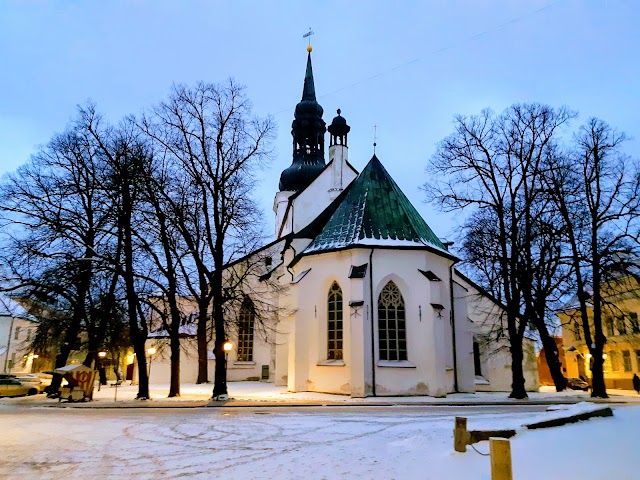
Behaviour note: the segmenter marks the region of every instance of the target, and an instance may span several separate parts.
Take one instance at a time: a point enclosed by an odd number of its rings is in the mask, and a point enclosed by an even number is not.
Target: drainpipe
[[[457,393],[459,392],[458,378],[457,355],[456,339],[455,316],[454,284],[453,277],[453,271],[454,263],[452,262],[449,268],[449,272],[450,276],[449,280],[450,286],[450,322],[452,330],[453,363],[454,373],[454,392]]]
[[[372,375],[372,391],[374,398],[376,395],[376,376],[375,353],[374,317],[373,290],[373,269],[372,258],[374,250],[371,249],[369,260],[370,284],[370,312],[371,334],[371,353]]]

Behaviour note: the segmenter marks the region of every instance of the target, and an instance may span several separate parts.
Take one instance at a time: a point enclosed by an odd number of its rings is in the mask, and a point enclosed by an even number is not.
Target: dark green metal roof
[[[315,253],[358,245],[399,247],[408,246],[431,246],[446,252],[445,247],[391,177],[375,155],[365,168],[338,198],[313,222],[296,236],[315,239],[304,251],[303,254]]]

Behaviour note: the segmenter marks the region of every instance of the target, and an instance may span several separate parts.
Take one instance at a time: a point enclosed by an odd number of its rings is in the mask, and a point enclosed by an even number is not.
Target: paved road
[[[490,428],[499,423],[521,423],[545,410],[545,406],[484,406],[464,407],[430,406],[340,407],[270,407],[167,409],[85,409],[33,408],[2,406],[0,410],[0,479],[119,478],[151,479],[166,478],[291,478],[394,478],[402,478],[402,467],[425,459],[425,451],[449,451],[452,444],[453,416],[468,416],[470,428]],[[393,451],[395,460],[387,464],[379,456]]]

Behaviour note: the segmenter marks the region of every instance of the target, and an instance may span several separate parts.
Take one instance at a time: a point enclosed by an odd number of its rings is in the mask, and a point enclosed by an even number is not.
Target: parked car
[[[589,389],[589,384],[585,381],[579,378],[568,378],[566,379],[567,385],[567,387],[574,390],[579,390],[588,391]]]
[[[35,374],[25,374],[16,377],[19,381],[25,385],[30,386],[37,389],[37,393],[32,391],[28,394],[30,395],[44,392],[47,385]]]
[[[22,383],[15,378],[0,378],[0,397],[11,397],[28,395],[37,393],[37,388]]]

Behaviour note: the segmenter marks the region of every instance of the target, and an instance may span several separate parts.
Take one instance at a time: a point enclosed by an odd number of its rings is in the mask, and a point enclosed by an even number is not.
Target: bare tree
[[[531,319],[531,287],[534,279],[530,255],[534,252],[535,208],[542,191],[541,184],[542,165],[546,150],[551,146],[553,136],[558,128],[574,116],[573,112],[565,109],[556,110],[540,104],[513,105],[498,116],[487,110],[474,117],[456,116],[454,133],[441,142],[430,163],[430,171],[434,180],[424,185],[429,197],[447,210],[470,209],[481,212],[481,218],[492,220],[493,241],[497,247],[492,253],[492,268],[484,260],[481,271],[498,275],[488,278],[484,285],[495,289],[491,292],[505,303],[506,309],[506,326],[512,359],[512,390],[510,396],[514,398],[526,398],[523,364],[523,338]],[[477,216],[465,228],[471,232],[478,227]]]
[[[13,175],[7,176],[0,189],[0,206],[5,224],[5,262],[10,276],[5,282],[22,297],[36,294],[49,299],[49,306],[68,309],[69,315],[58,315],[58,318],[67,318],[64,335],[55,363],[55,367],[65,366],[71,352],[78,344],[79,333],[92,321],[90,314],[90,292],[95,274],[94,262],[97,245],[104,241],[105,226],[108,220],[100,190],[100,159],[93,147],[81,112],[75,122],[62,134],[56,136]],[[91,364],[96,354],[99,341],[94,331],[89,331],[89,350],[85,362]],[[56,391],[60,385],[61,377],[55,375],[51,391]]]
[[[579,305],[582,328],[585,340],[592,358],[592,397],[607,397],[603,371],[603,349],[607,340],[603,330],[603,307],[606,303],[604,292],[608,285],[615,284],[631,265],[638,263],[638,214],[640,207],[640,177],[638,165],[621,152],[621,146],[625,139],[625,135],[616,131],[600,119],[591,118],[574,137],[574,146],[568,153],[554,152],[550,159],[551,167],[547,173],[548,191],[566,225],[566,238],[575,275],[576,295]],[[589,314],[590,309],[592,313],[591,322]]]
[[[208,321],[209,311],[212,311],[215,343],[214,351],[216,362],[213,398],[227,394],[224,343],[226,336],[224,306],[226,299],[223,275],[226,264],[254,249],[261,241],[259,212],[250,196],[254,185],[256,172],[270,157],[269,144],[272,138],[274,126],[271,119],[254,117],[243,87],[230,80],[221,85],[199,83],[193,89],[180,85],[174,87],[167,101],[162,103],[142,119],[139,126],[153,140],[155,152],[174,162],[185,174],[188,181],[183,184],[182,202],[172,213],[190,257],[183,259],[181,265],[188,290],[198,305],[198,384],[208,381],[207,361]]]

